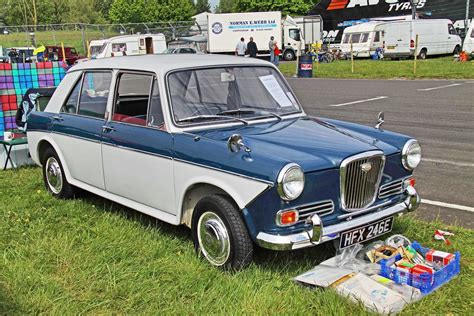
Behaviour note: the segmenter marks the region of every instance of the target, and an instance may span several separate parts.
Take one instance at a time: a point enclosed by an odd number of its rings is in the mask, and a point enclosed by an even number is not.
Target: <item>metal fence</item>
[[[171,41],[181,37],[199,34],[202,32],[201,27],[194,21],[160,22],[134,23],[118,24],[95,24],[75,23],[36,25],[4,26],[0,26],[0,43],[5,47],[38,46],[42,44],[54,45],[58,45],[62,42],[66,45],[74,46],[82,52],[86,52],[87,48],[87,42],[92,40],[108,38],[113,36],[129,34],[146,33],[150,34],[163,33],[166,37],[167,41]]]

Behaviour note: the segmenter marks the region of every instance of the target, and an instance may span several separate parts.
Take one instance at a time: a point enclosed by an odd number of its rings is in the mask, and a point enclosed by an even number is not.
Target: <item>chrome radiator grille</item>
[[[356,211],[367,207],[374,202],[377,194],[385,162],[385,157],[382,152],[368,152],[348,158],[341,163],[341,200],[342,208],[348,211]]]

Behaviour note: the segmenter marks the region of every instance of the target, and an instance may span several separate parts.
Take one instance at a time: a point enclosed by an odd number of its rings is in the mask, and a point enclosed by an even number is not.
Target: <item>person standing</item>
[[[244,57],[247,49],[247,44],[246,46],[245,41],[243,37],[242,37],[238,43],[237,42],[235,53],[238,56]]]
[[[253,40],[253,37],[250,37],[250,39],[247,45],[247,50],[250,57],[256,58],[257,56],[258,49],[256,44]]]
[[[274,65],[278,67],[279,65],[279,56],[281,52],[278,46],[276,41],[275,40],[273,55],[274,55],[273,60]]]
[[[9,51],[8,56],[10,60],[10,63],[18,63],[19,55],[15,48],[13,48]]]
[[[274,39],[274,36],[271,36],[270,39],[269,44],[270,58],[270,62],[275,63],[275,56],[274,52],[276,43]]]

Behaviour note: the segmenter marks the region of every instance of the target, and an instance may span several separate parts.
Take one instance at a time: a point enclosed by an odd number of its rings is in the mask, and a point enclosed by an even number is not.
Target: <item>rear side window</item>
[[[107,103],[112,76],[111,72],[86,72],[83,76],[83,80],[79,103],[79,108],[77,113],[81,115],[99,118],[105,118],[105,115]]]
[[[153,79],[153,75],[142,74],[122,73],[119,78],[117,93],[115,97],[114,113],[111,120],[137,125],[146,126],[147,113]]]
[[[82,76],[80,81],[79,79],[78,81],[74,87],[67,100],[63,105],[61,108],[61,112],[66,113],[75,113],[77,112],[77,108],[80,91],[82,82]]]

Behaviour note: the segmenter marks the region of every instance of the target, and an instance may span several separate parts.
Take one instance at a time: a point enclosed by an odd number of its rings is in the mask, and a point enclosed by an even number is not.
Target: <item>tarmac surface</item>
[[[474,229],[474,80],[396,80],[304,79],[290,78],[289,82],[308,115],[339,119],[371,126],[375,126],[379,111],[385,111],[385,120],[384,129],[409,135],[417,139],[422,147],[422,162],[415,172],[417,190],[422,198],[422,203],[419,209],[415,212],[419,218],[428,221],[438,219],[444,223]]]

